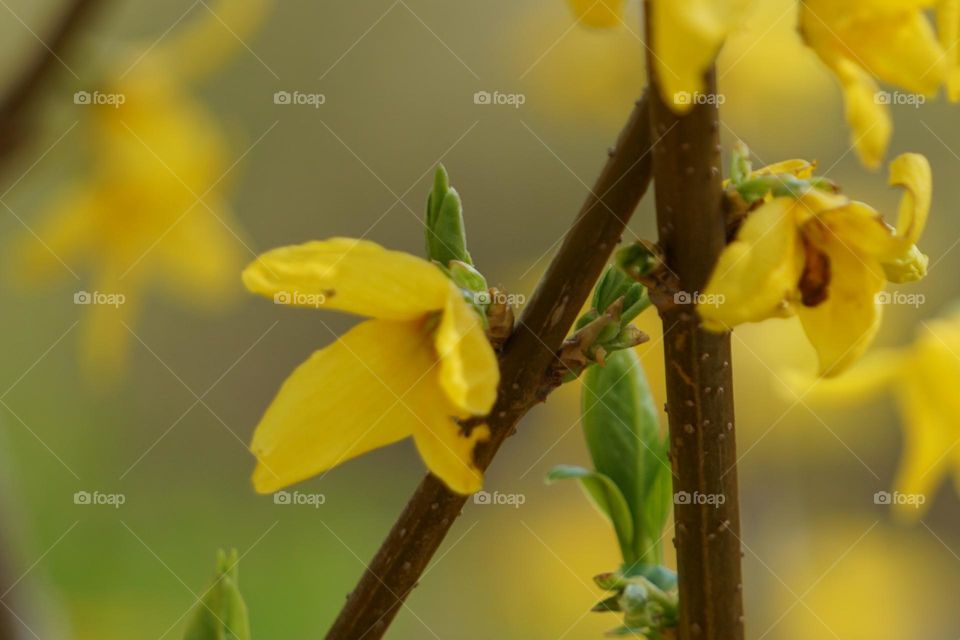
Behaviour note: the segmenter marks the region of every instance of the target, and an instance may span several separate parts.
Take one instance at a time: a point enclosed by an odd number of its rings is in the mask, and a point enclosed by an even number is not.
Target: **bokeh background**
[[[138,319],[129,361],[120,379],[106,386],[91,377],[77,355],[87,308],[73,304],[74,292],[95,287],[81,263],[53,288],[24,287],[14,268],[4,268],[0,320],[0,528],[6,564],[2,602],[41,639],[179,638],[196,597],[209,581],[217,548],[236,546],[242,555],[241,578],[257,638],[320,638],[424,471],[410,442],[373,452],[298,488],[326,497],[322,507],[280,505],[252,493],[247,443],[258,418],[289,371],[355,320],[341,315],[280,307],[242,293],[238,273],[231,296],[210,313],[148,295]],[[422,249],[422,213],[433,167],[442,159],[465,202],[472,254],[489,279],[516,293],[529,294],[644,84],[640,26],[605,33],[575,28],[562,0],[499,0],[451,3],[439,0],[281,1],[222,69],[190,88],[230,138],[232,163],[228,190],[242,259],[271,247],[336,235],[361,236],[418,254]],[[959,637],[960,505],[951,485],[940,490],[920,523],[900,524],[872,495],[890,487],[902,446],[899,417],[889,397],[839,409],[794,399],[781,382],[789,371],[810,371],[814,358],[794,321],[739,328],[734,339],[748,638],[943,639]],[[587,462],[577,419],[578,388],[569,384],[530,414],[487,475],[487,490],[524,495],[522,507],[470,504],[391,632],[393,638],[598,638],[617,618],[587,612],[600,594],[589,578],[617,566],[615,538],[573,485],[544,486],[544,473],[556,463]],[[746,140],[761,163],[792,157],[816,158],[827,176],[894,217],[899,195],[859,165],[850,147],[837,85],[793,31],[795,5],[789,0],[766,0],[724,51],[719,68],[725,143]],[[204,1],[107,2],[67,61],[48,88],[30,141],[4,170],[0,238],[9,243],[28,236],[59,189],[88,172],[96,141],[85,133],[91,108],[72,102],[75,90],[94,89],[119,50],[145,50],[193,21],[211,18]],[[936,102],[897,106],[893,152],[922,151],[935,167],[934,211],[922,244],[935,266],[917,287],[924,304],[889,307],[878,345],[906,345],[922,322],[941,314],[960,296],[957,203],[960,188],[958,109]],[[61,3],[48,0],[0,1],[0,78],[13,78],[37,49]],[[662,404],[662,367],[654,316],[639,321],[655,338],[640,351]],[[121,508],[74,504],[77,490],[124,494]],[[275,91],[322,93],[322,107],[274,104]],[[522,107],[474,104],[477,90],[524,95]],[[649,197],[633,221],[630,237],[654,236]],[[627,21],[639,25],[637,6]]]

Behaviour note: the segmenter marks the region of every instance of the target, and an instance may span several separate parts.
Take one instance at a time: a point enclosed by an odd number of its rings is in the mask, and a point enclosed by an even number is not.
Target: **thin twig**
[[[742,640],[744,636],[742,599],[740,529],[730,341],[730,334],[715,334],[702,330],[693,305],[705,285],[725,244],[719,135],[719,115],[715,99],[698,100],[688,114],[678,118],[662,100],[651,55],[647,55],[651,84],[651,129],[659,138],[653,161],[660,243],[673,283],[652,298],[659,301],[663,325],[672,329],[664,343],[666,384],[675,495],[690,497],[677,503],[674,516],[681,611],[680,640]],[[715,74],[712,68],[706,75],[705,98],[716,98]],[[653,7],[661,6],[648,1],[646,14]]]
[[[497,402],[488,420],[492,439],[476,452],[477,464],[486,470],[500,447],[530,408],[544,399],[543,381],[560,347],[624,231],[626,224],[649,185],[651,170],[648,102],[644,97],[637,104],[590,195],[567,234],[562,245],[523,312],[510,339],[506,343],[500,359],[501,381]],[[382,637],[466,503],[467,497],[451,493],[439,480],[429,474],[421,483],[338,616],[327,636],[328,640],[376,640]]]
[[[41,94],[46,82],[60,66],[67,50],[102,0],[70,0],[47,38],[38,47],[20,75],[14,80],[0,101],[0,163],[16,150],[27,137],[27,120],[33,115],[35,104]]]

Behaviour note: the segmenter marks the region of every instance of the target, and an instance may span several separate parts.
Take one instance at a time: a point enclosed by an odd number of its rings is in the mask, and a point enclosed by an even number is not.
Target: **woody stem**
[[[667,304],[661,305],[664,339],[667,405],[675,495],[683,497],[675,507],[675,531],[681,610],[679,636],[681,640],[743,640],[740,526],[730,336],[702,330],[694,306],[725,244],[725,227],[722,203],[722,185],[715,72],[712,68],[706,73],[704,92],[693,97],[694,106],[684,116],[677,116],[663,100],[651,53],[647,55],[651,80],[651,127],[658,140],[653,161],[659,239],[677,296],[666,296]],[[660,6],[647,0],[648,39],[651,6]]]
[[[627,222],[648,187],[651,173],[649,153],[651,149],[648,98],[638,101],[603,170],[545,274],[525,308],[499,359],[501,378],[497,402],[487,421],[491,434],[490,440],[476,450],[476,462],[481,469],[487,469],[500,447],[529,409],[545,398],[544,380],[556,360],[556,355],[624,231]],[[430,474],[420,484],[344,606],[327,635],[327,640],[376,640],[382,637],[465,505],[467,497],[453,493]]]

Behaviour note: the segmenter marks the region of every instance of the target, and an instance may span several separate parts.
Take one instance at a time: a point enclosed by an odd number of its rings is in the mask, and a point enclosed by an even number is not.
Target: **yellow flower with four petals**
[[[243,262],[235,229],[239,228],[224,195],[224,178],[230,169],[227,142],[215,117],[190,94],[187,83],[213,71],[242,46],[239,39],[259,25],[267,3],[262,0],[226,0],[213,8],[200,7],[205,17],[144,53],[138,52],[123,58],[123,63],[106,74],[101,92],[118,96],[112,104],[88,105],[92,155],[89,174],[62,189],[43,213],[34,234],[24,235],[14,248],[18,269],[30,283],[42,283],[64,276],[73,265],[86,264],[93,275],[86,288],[123,301],[120,305],[91,304],[82,326],[81,359],[99,381],[114,379],[122,369],[131,338],[128,330],[141,306],[146,288],[158,287],[194,306],[221,309]]]
[[[722,253],[704,292],[704,302],[697,306],[706,328],[721,332],[742,323],[796,315],[817,352],[822,376],[838,375],[866,350],[878,330],[882,308],[877,296],[888,282],[914,281],[926,274],[927,258],[914,246],[924,227],[931,202],[931,172],[926,158],[916,154],[903,154],[890,165],[890,184],[905,189],[896,229],[888,225],[874,208],[829,189],[818,188],[811,183],[813,164],[793,160],[752,173],[748,179],[759,185],[798,183],[786,195],[775,195],[769,190],[748,215],[733,240]]]
[[[487,426],[462,422],[488,415],[496,398],[500,374],[496,357],[486,335],[484,321],[457,286],[434,264],[403,252],[389,251],[370,241],[336,238],[270,250],[250,265],[242,275],[247,289],[284,303],[344,311],[371,317],[310,357],[285,382],[255,430],[251,448],[258,461],[252,481],[259,492],[271,492],[320,473],[366,452],[411,436],[428,468],[456,493],[471,493],[481,488],[482,476],[473,459],[474,446],[490,437]]]

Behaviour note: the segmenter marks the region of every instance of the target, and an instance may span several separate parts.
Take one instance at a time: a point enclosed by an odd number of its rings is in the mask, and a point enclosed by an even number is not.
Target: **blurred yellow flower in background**
[[[287,379],[256,429],[251,447],[259,462],[252,478],[257,492],[269,493],[322,472],[373,449],[412,437],[427,467],[453,490],[463,494],[477,491],[482,486],[482,473],[473,462],[473,447],[490,436],[486,425],[463,427],[457,421],[487,415],[496,399],[499,371],[496,357],[486,335],[483,319],[465,299],[463,293],[436,265],[403,252],[389,251],[369,241],[338,238],[275,249],[264,254],[242,273],[246,288],[284,304],[341,310],[375,318],[360,323],[327,347],[316,352]]]
[[[840,194],[808,185],[776,198],[767,190],[762,204],[748,215],[733,241],[724,249],[705,290],[705,301],[697,307],[707,329],[723,332],[741,323],[797,315],[819,356],[821,375],[836,375],[845,369],[867,349],[879,328],[881,309],[876,297],[888,281],[901,282],[919,279],[925,274],[927,259],[914,246],[926,223],[931,197],[931,174],[928,160],[917,154],[903,154],[890,165],[890,184],[905,188],[896,230],[886,224],[877,210]],[[789,161],[751,173],[751,178],[772,178],[772,184],[787,183],[792,179],[807,180],[812,177],[813,166],[802,161]]]
[[[846,118],[852,130],[852,142],[864,164],[874,169],[879,166],[886,152],[892,130],[889,105],[893,100],[891,96],[880,91],[878,80],[924,96],[933,96],[946,81],[951,101],[960,99],[960,87],[957,46],[960,27],[960,9],[956,0],[939,2],[940,39],[924,11],[937,4],[936,0],[901,1],[881,0],[857,0],[846,2],[831,0],[802,0],[798,27],[804,39],[836,76],[843,88],[846,105]]]
[[[651,50],[662,98],[676,113],[686,113],[695,103],[694,96],[704,90],[704,74],[718,54],[726,38],[742,21],[752,0],[653,0],[649,3],[651,14]],[[584,25],[612,27],[622,23],[623,0],[568,0],[575,14]]]
[[[960,394],[956,393],[960,385],[960,311],[925,324],[912,344],[904,348],[881,350],[871,355],[839,379],[813,382],[795,379],[795,387],[809,386],[804,392],[811,402],[851,405],[861,404],[870,397],[886,391],[892,392],[899,406],[904,437],[904,450],[893,489],[904,496],[923,496],[924,500],[891,500],[892,507],[899,516],[911,521],[921,517],[929,506],[932,494],[944,480],[948,473],[953,472],[955,485],[960,492]]]
[[[131,337],[127,327],[132,324],[148,287],[158,286],[192,306],[218,308],[234,288],[235,274],[242,264],[236,223],[224,195],[223,181],[230,169],[227,142],[215,117],[189,93],[187,82],[213,72],[243,45],[240,41],[260,23],[267,4],[265,0],[225,0],[211,9],[203,7],[204,18],[146,50],[133,52],[106,73],[96,93],[108,97],[108,103],[79,99],[88,106],[91,155],[88,174],[62,188],[47,206],[34,235],[23,236],[14,248],[18,269],[34,285],[62,277],[71,265],[84,263],[91,274],[88,295],[78,294],[78,302],[96,303],[95,294],[105,294],[118,304],[91,304],[83,327],[82,360],[97,380],[111,380],[122,370]]]

